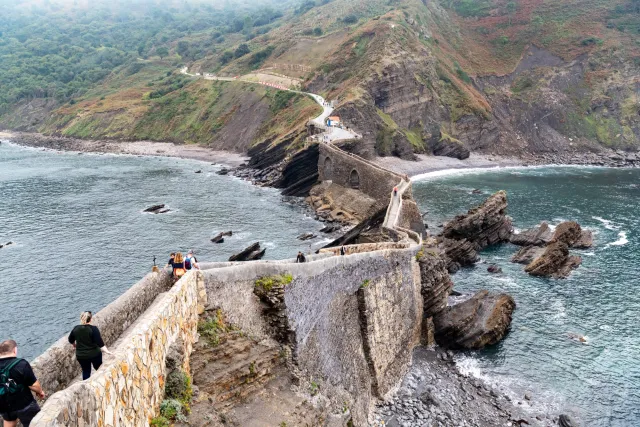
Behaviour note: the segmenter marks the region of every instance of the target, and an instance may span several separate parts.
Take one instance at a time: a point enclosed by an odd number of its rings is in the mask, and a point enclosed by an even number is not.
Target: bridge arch
[[[330,157],[328,156],[324,159],[323,168],[324,180],[332,180],[333,178],[333,163]]]
[[[355,169],[353,169],[350,174],[349,177],[349,187],[353,189],[360,189],[360,177],[358,171]]]

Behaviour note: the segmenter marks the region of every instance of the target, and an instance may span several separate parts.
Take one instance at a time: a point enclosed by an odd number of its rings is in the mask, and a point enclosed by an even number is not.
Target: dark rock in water
[[[453,306],[447,308],[434,316],[435,336],[436,342],[445,348],[464,349],[480,349],[486,346],[495,344],[503,338],[507,332],[512,319],[512,314],[516,306],[512,297],[506,294],[490,295],[488,291],[484,290],[479,292],[469,299]]]
[[[225,168],[223,168],[216,172],[216,174],[221,175],[228,175],[230,172],[230,170]]]
[[[579,424],[569,416],[564,414],[561,414],[558,420],[558,425],[561,427],[579,427]]]
[[[445,260],[437,253],[432,250],[423,249],[417,258],[420,269],[421,279],[421,292],[424,303],[424,317],[431,317],[442,311],[446,307],[448,297],[452,291],[453,287],[453,283],[448,273]]]
[[[479,189],[475,189],[470,193],[473,194],[482,194],[482,191]]]
[[[518,234],[512,234],[509,241],[513,244],[521,246],[542,246],[547,244],[552,241],[553,234],[549,226],[545,221],[538,226],[528,230],[523,231]]]
[[[511,243],[522,246],[545,246],[554,241],[560,241],[566,243],[569,248],[578,248],[583,249],[590,248],[593,244],[593,239],[592,232],[587,230],[583,230],[579,224],[574,221],[566,221],[557,225],[553,232],[549,226],[545,221],[536,227],[511,236],[510,241]]]
[[[312,239],[318,236],[312,233],[304,233],[298,236],[297,235],[297,239],[304,241]]]
[[[445,224],[442,234],[438,236],[439,246],[448,259],[448,268],[450,272],[454,272],[462,266],[471,265],[477,262],[479,258],[477,252],[488,246],[509,240],[512,232],[512,220],[506,215],[507,199],[505,191],[500,191],[490,197],[481,205],[468,211],[467,214],[457,216],[451,221]]]
[[[502,273],[502,269],[499,266],[495,265],[490,265],[487,269],[488,272],[491,273],[497,274],[498,273]]]
[[[198,170],[194,172],[197,174],[201,174],[202,172],[202,170]]]
[[[523,264],[529,265],[530,263],[544,252],[543,248],[536,246],[527,246],[522,248],[511,258],[511,262]]]
[[[157,214],[162,214],[170,212],[171,210],[167,208],[163,209],[162,209],[156,212],[153,212]]]
[[[477,250],[483,249],[491,245],[503,242],[508,241],[513,228],[511,219],[506,215],[507,201],[507,196],[505,191],[499,191],[487,199],[483,204],[468,211],[468,213],[463,215],[459,215],[445,225],[442,235],[446,238],[458,240],[467,239],[475,245]]]
[[[165,204],[157,204],[159,205],[154,205],[145,209],[143,212],[152,213],[159,213],[165,208]]]
[[[259,242],[256,242],[237,254],[234,255],[229,258],[229,261],[247,261],[261,259],[264,255],[267,249],[261,249]]]
[[[558,241],[547,246],[543,253],[532,261],[524,270],[532,276],[537,276],[559,278],[566,278],[572,270],[578,267],[582,261],[581,257],[569,255],[569,247],[565,243]]]
[[[221,232],[219,233],[211,239],[211,242],[214,243],[223,243],[224,241],[224,236],[232,236],[232,231],[228,231],[226,232]]]
[[[340,230],[341,226],[338,224],[328,224],[320,230],[320,232],[325,233],[331,233]]]

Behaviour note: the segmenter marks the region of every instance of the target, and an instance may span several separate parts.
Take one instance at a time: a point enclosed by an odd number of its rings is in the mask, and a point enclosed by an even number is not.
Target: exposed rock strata
[[[424,304],[424,317],[429,318],[439,313],[447,307],[447,300],[453,288],[453,283],[446,269],[446,263],[440,255],[430,250],[423,250],[418,256],[418,262],[420,267],[421,281],[421,292]]]
[[[449,271],[454,272],[462,266],[473,264],[478,260],[477,252],[491,245],[508,241],[513,229],[511,219],[506,215],[507,203],[507,197],[506,192],[500,191],[490,197],[481,205],[468,211],[467,214],[457,216],[445,225],[442,233],[439,237],[439,247],[445,252]]]
[[[559,278],[565,278],[570,274],[572,270],[578,267],[582,261],[581,257],[570,255],[569,248],[566,243],[560,241],[556,241],[547,246],[543,253],[534,259],[524,270],[532,276],[537,276]]]
[[[516,306],[515,302],[512,297],[506,294],[490,295],[488,291],[484,290],[479,292],[469,299],[446,309],[434,317],[435,337],[438,344],[444,347],[458,349],[479,349],[496,343],[504,337],[508,330],[512,319],[512,314]]]
[[[262,258],[266,252],[266,248],[262,249],[259,242],[256,242],[237,254],[233,255],[229,258],[229,261],[245,261],[258,260]]]
[[[545,222],[531,229],[523,231],[518,234],[513,234],[510,238],[511,243],[522,246],[545,246],[554,241],[560,241],[565,243],[571,248],[585,249],[593,246],[593,236],[591,231],[582,229],[578,223],[574,221],[566,221],[557,225],[553,232],[550,226]]]

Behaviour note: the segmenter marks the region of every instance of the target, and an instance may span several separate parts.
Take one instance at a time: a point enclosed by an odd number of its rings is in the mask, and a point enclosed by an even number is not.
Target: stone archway
[[[333,166],[332,161],[330,157],[326,157],[324,161],[323,167],[324,181],[328,181],[333,179]]]
[[[357,170],[353,169],[350,174],[349,179],[349,186],[353,189],[360,189],[360,179]]]

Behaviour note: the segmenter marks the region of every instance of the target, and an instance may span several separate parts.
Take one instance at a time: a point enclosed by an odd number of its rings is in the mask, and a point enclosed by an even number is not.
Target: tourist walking
[[[347,253],[346,252],[344,246],[341,246],[340,251],[340,255],[343,256]]]
[[[17,357],[17,343],[13,340],[7,340],[0,343],[0,415],[4,421],[4,427],[15,427],[19,419],[24,427],[29,427],[32,420],[40,410],[38,403],[34,399],[32,391],[41,399],[45,399],[45,394],[30,365],[26,360]]]
[[[191,250],[190,249],[184,261],[184,266],[186,271],[193,269],[199,270],[199,268],[196,257],[193,255],[193,251]]]
[[[178,279],[182,277],[186,272],[184,258],[182,253],[178,251],[175,255],[172,265],[173,271],[173,275],[174,279]]]
[[[299,251],[296,259],[296,263],[304,263],[306,262],[306,258],[302,252],[300,251]]]
[[[173,251],[170,255],[170,258],[165,268],[171,266],[172,268],[175,259],[175,255],[176,255]]]
[[[82,369],[82,377],[84,381],[89,378],[91,374],[91,365],[97,371],[102,363],[102,350],[108,354],[112,354],[105,345],[102,339],[99,329],[95,326],[91,324],[92,318],[92,314],[89,310],[81,314],[80,319],[81,324],[76,326],[71,332],[68,338],[69,342],[74,345],[76,352],[76,357]]]

